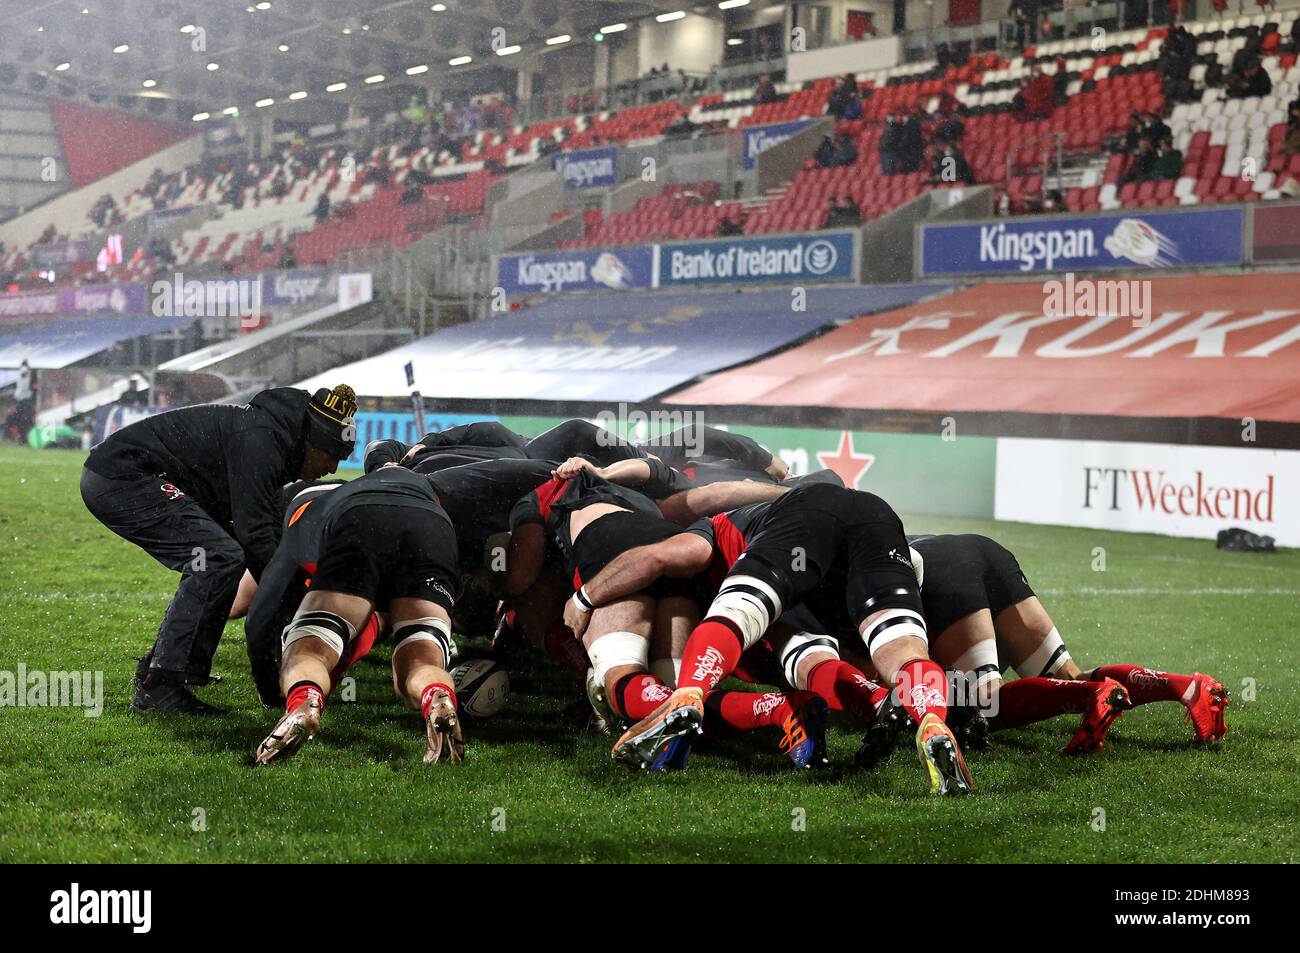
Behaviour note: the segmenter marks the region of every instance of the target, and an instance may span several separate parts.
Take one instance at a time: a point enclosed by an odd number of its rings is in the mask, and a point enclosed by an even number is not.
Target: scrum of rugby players
[[[776,727],[780,749],[797,768],[825,767],[828,711],[843,712],[867,729],[855,763],[870,769],[911,734],[932,794],[965,794],[973,787],[961,747],[983,747],[989,731],[1018,727],[1066,713],[1082,715],[1067,752],[1099,751],[1114,720],[1132,705],[1175,700],[1185,707],[1200,742],[1223,737],[1227,692],[1212,677],[1161,672],[1130,664],[1079,670],[1012,554],[983,536],[905,536],[901,520],[883,499],[846,487],[828,470],[793,479],[782,461],[744,435],[701,427],[670,433],[647,445],[633,445],[585,421],[573,419],[530,441],[495,423],[476,423],[429,435],[411,447],[394,440],[375,441],[364,450],[365,475],[340,489],[332,483],[291,487],[277,556],[256,592],[247,579],[235,612],[248,611],[248,650],[260,696],[285,712],[254,754],[258,765],[285,758],[320,731],[325,700],[345,669],[366,654],[383,631],[392,634],[394,691],[425,723],[425,762],[462,761],[465,744],[448,667],[454,650],[450,631],[477,631],[497,620],[496,642],[523,637],[584,682],[597,725],[622,727],[612,759],[634,769],[681,770],[698,739]],[[731,675],[781,691],[735,691],[719,687]],[[1009,666],[1021,677],[1003,685],[1001,675]]]

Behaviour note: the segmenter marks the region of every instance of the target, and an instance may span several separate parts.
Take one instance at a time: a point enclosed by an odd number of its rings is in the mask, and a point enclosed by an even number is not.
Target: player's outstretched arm
[[[570,599],[565,608],[565,622],[579,638],[585,631],[592,610],[641,591],[663,576],[686,578],[703,571],[709,565],[713,551],[712,544],[698,535],[683,532],[660,542],[627,550],[612,561]]]
[[[750,504],[769,501],[787,492],[789,488],[778,485],[745,480],[741,481],[727,481],[681,491],[660,502],[660,508],[665,518],[682,526],[689,526],[698,519],[709,517],[726,511]]]

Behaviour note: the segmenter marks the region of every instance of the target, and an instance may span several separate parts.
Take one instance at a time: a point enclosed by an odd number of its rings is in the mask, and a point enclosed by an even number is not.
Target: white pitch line
[[[1074,587],[1036,590],[1041,594],[1054,596],[1081,595],[1119,596],[1123,595],[1142,596],[1281,596],[1300,597],[1300,590],[1281,588],[1257,588],[1251,587],[1229,588],[1213,587],[1187,588],[1152,588],[1144,587],[1130,588]]]

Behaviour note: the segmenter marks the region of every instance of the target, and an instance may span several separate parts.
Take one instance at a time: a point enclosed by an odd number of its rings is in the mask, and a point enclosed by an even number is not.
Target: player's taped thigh
[[[450,662],[457,649],[451,635],[449,622],[438,617],[423,617],[397,623],[394,627],[395,644],[393,651],[394,656],[405,645],[421,641],[432,642],[440,648],[443,654],[444,666]]]
[[[1053,677],[1071,658],[1056,627],[1053,627],[1044,637],[1038,648],[1027,658],[1013,667],[1020,677]]]
[[[650,672],[665,684],[671,687],[675,687],[680,676],[681,660],[670,658],[658,658],[650,662]]]
[[[286,649],[295,642],[309,638],[313,638],[323,642],[341,658],[347,646],[356,636],[356,630],[346,619],[332,612],[318,610],[300,613],[282,632],[282,649]]]
[[[587,650],[598,682],[603,685],[609,673],[620,667],[632,666],[644,670],[648,670],[649,662],[649,639],[635,633],[622,631],[608,633],[593,641]]]
[[[861,635],[869,653],[875,653],[888,644],[901,638],[917,638],[928,642],[927,632],[919,591],[913,587],[895,586],[876,591],[864,601],[860,611],[860,617],[865,620],[874,614],[879,614]]]
[[[721,622],[736,633],[741,642],[742,651],[749,649],[762,637],[772,623],[783,614],[782,598],[771,584],[753,575],[731,575],[725,578],[706,615],[702,622]]]
[[[807,686],[799,685],[798,674],[799,666],[804,659],[813,655],[828,655],[836,659],[840,658],[837,640],[827,635],[804,632],[799,632],[790,637],[781,651],[780,664],[788,684],[795,689],[803,689]]]

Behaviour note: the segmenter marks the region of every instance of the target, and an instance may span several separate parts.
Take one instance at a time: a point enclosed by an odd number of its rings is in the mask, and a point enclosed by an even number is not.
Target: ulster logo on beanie
[[[355,445],[355,415],[357,411],[356,395],[353,389],[345,384],[338,384],[332,390],[323,388],[317,390],[310,400],[310,427],[309,438],[314,445],[341,459],[349,458]]]

